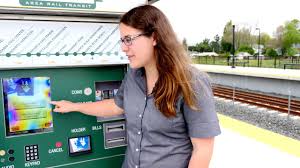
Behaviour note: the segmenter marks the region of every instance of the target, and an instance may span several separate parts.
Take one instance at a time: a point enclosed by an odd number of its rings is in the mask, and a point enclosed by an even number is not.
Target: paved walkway
[[[216,138],[215,143],[215,148],[213,157],[210,168],[300,168],[300,141],[285,137],[278,134],[238,121],[222,115],[218,115],[220,120],[222,128],[222,134]]]

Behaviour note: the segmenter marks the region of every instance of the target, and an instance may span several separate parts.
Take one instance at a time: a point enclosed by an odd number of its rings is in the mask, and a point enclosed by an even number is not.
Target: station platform
[[[222,134],[216,137],[213,157],[209,168],[278,168],[300,168],[300,141],[293,139],[268,131],[243,122],[236,120],[226,116],[218,114],[222,129]]]
[[[295,80],[300,81],[300,70],[288,69],[265,68],[249,67],[237,67],[233,68],[230,66],[213,65],[199,64],[193,64],[193,66],[203,71],[210,73],[221,73],[226,74],[239,75],[257,77],[271,78],[278,79]]]
[[[300,70],[286,69],[265,68],[247,67],[241,67],[231,68],[231,66],[210,65],[200,64],[194,64],[192,65],[202,71],[207,72],[211,78],[213,84],[225,86],[240,89],[277,95],[281,95],[286,97],[289,96],[300,98]]]

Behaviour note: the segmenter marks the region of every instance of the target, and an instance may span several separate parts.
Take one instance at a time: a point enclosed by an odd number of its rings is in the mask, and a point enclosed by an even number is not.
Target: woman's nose
[[[125,52],[129,50],[129,47],[123,43],[121,43],[121,48],[123,52]]]

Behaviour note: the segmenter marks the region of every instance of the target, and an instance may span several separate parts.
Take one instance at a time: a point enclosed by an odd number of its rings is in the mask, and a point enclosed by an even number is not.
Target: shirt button
[[[139,130],[138,134],[140,135],[141,133]]]
[[[137,164],[136,166],[135,164],[135,168],[138,168]]]
[[[140,150],[137,148],[136,151],[137,152]]]
[[[142,115],[140,113],[139,117],[142,118]]]

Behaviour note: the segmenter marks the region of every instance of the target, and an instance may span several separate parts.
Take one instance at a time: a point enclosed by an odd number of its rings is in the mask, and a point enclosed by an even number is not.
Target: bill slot
[[[106,141],[107,143],[111,143],[124,142],[125,141],[125,137],[120,137],[122,138],[118,138],[108,139]]]
[[[120,124],[116,125],[110,125],[106,127],[106,133],[116,132],[125,131],[125,125],[123,124]]]

